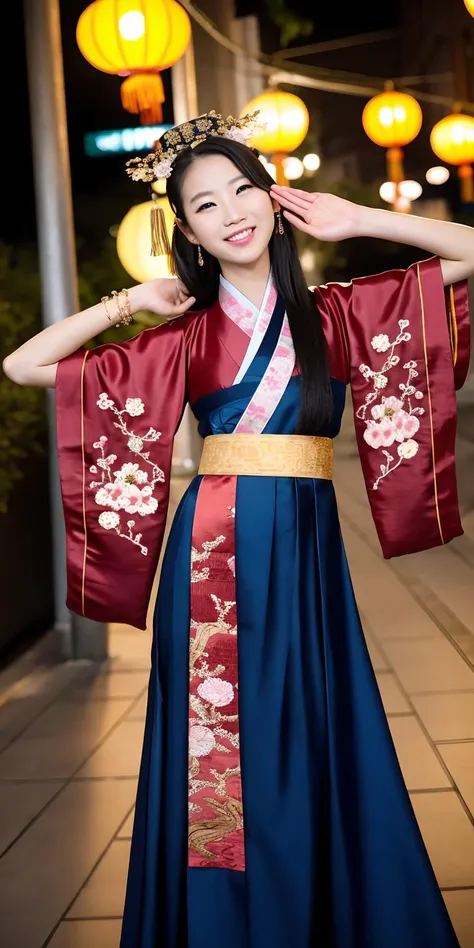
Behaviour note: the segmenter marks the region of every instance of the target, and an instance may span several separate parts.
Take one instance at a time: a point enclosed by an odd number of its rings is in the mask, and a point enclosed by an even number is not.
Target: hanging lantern
[[[474,0],[464,0],[464,3],[469,13],[474,17]]]
[[[154,180],[150,185],[152,190],[158,195],[162,195],[166,194],[167,183],[167,179],[163,178],[159,178]]]
[[[363,128],[370,139],[376,144],[387,149],[387,168],[389,180],[398,185],[404,178],[402,146],[409,144],[419,133],[422,122],[422,111],[417,101],[410,95],[394,90],[392,83],[386,83],[385,91],[369,100],[363,111],[362,120]]]
[[[463,202],[472,202],[474,198],[472,162],[474,162],[474,117],[462,114],[458,112],[454,112],[444,118],[433,127],[430,137],[430,144],[436,156],[446,163],[458,166],[458,173],[461,183],[461,195]]]
[[[122,265],[132,278],[141,283],[159,277],[166,277],[171,275],[167,256],[151,256],[150,251],[150,214],[152,209],[158,205],[163,209],[166,229],[171,244],[174,222],[174,215],[170,207],[167,197],[160,197],[155,200],[133,206],[127,213],[120,224],[117,233],[117,253]]]
[[[162,107],[165,98],[160,72],[176,63],[185,52],[191,37],[191,29],[188,15],[175,0],[95,0],[82,13],[77,24],[76,37],[80,51],[87,61],[96,68],[107,73],[127,77],[121,87],[122,106],[129,112],[140,115],[143,125],[158,124],[163,122]]]
[[[241,116],[258,109],[265,125],[264,129],[250,140],[249,144],[263,152],[272,155],[272,162],[276,167],[276,182],[281,185],[287,184],[283,163],[284,159],[303,142],[309,128],[309,114],[305,104],[298,96],[276,89],[269,89],[246,104],[241,111]]]

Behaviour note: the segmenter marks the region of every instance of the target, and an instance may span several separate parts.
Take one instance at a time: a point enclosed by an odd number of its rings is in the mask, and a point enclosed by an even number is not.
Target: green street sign
[[[85,133],[84,144],[85,153],[90,157],[109,156],[116,154],[132,153],[143,151],[152,151],[154,142],[166,131],[174,126],[167,124],[144,126],[114,130]]]

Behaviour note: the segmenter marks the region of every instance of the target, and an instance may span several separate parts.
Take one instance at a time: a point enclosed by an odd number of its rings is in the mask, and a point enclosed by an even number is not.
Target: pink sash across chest
[[[278,341],[265,373],[258,386],[245,411],[234,429],[236,433],[262,433],[282,399],[295,367],[295,353],[287,315],[285,313]],[[233,286],[221,277],[219,296],[220,306],[226,314],[249,338],[249,344],[242,364],[234,380],[234,385],[241,381],[258,350],[270,323],[277,299],[277,292],[272,273],[270,273],[260,310],[255,306]]]

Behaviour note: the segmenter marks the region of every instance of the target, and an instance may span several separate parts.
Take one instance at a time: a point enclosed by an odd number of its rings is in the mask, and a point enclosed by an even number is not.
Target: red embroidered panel
[[[191,572],[190,680],[189,689],[189,865],[193,867],[216,867],[243,871],[245,867],[238,706],[238,651],[235,572],[235,516],[236,476],[212,476],[203,478],[198,495],[193,526]]]

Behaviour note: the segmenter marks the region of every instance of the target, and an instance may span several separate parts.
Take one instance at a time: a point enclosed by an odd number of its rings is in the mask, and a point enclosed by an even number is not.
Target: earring
[[[204,261],[201,250],[200,244],[197,244],[198,250],[198,265],[202,267],[204,263]]]
[[[278,233],[279,235],[283,235],[285,233],[281,214],[281,208],[280,208],[277,213],[278,225]]]

